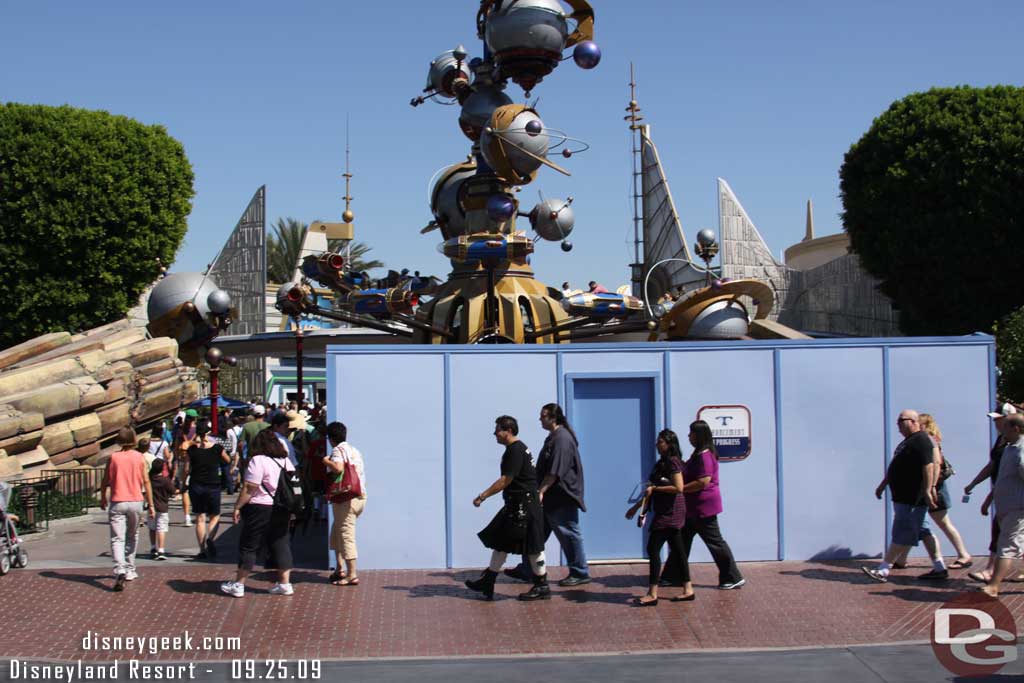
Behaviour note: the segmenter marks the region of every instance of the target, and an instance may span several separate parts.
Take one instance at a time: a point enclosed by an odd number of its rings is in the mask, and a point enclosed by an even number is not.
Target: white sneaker
[[[190,517],[187,517],[184,523],[185,528],[186,527],[192,527],[193,523]]]
[[[128,581],[132,581],[138,578],[138,576],[136,572],[127,572],[125,575],[125,580]]]
[[[294,591],[292,584],[288,583],[287,584],[277,583],[269,590],[269,594],[280,595],[293,595]]]
[[[244,583],[230,581],[221,584],[220,589],[223,593],[239,598],[244,597],[245,591]]]

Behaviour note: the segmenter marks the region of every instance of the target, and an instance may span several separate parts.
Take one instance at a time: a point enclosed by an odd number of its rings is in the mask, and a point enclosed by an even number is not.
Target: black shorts
[[[205,514],[209,516],[219,516],[221,513],[221,489],[219,485],[207,485],[192,483],[189,489],[192,512],[196,514]]]

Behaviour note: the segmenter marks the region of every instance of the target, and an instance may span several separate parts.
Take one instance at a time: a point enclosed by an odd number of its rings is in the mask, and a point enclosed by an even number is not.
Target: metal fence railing
[[[18,515],[21,521],[19,527],[24,533],[49,529],[49,521],[85,514],[89,508],[99,506],[98,493],[103,474],[103,468],[77,468],[72,470],[43,470],[38,477],[26,478],[8,482],[12,488],[7,510]]]

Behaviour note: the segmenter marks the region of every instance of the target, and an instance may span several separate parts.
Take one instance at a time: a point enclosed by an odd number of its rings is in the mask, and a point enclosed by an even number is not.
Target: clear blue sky
[[[422,89],[430,59],[461,42],[476,56],[475,0],[368,2],[30,2],[0,1],[0,100],[102,109],[164,127],[184,145],[195,171],[197,192],[187,234],[173,270],[201,270],[217,253],[256,188],[268,186],[268,218],[340,219],[346,116],[350,117],[357,237],[390,267],[408,267],[444,277],[448,263],[435,249],[439,234],[418,235],[431,216],[427,205],[428,180],[436,169],[464,158],[470,146],[457,127],[458,108],[428,104],[414,110],[406,103]],[[533,92],[545,124],[591,143],[591,151],[567,161],[572,179],[545,169],[522,196],[528,206],[541,189],[547,197],[574,195],[577,221],[571,254],[541,242],[533,261],[539,276],[549,284],[597,279],[612,287],[627,281],[632,249],[629,136],[623,120],[630,61],[636,63],[640,103],[660,151],[689,241],[700,227],[717,228],[716,175],[727,179],[775,253],[803,237],[805,201],[813,199],[820,234],[839,231],[838,171],[846,150],[896,98],[935,86],[1021,84],[1024,44],[1020,36],[1024,6],[1019,0],[867,0],[856,3],[816,1],[703,3],[662,0],[592,0],[603,61],[595,71],[583,71],[566,61]],[[522,102],[522,90],[511,84],[508,94]]]

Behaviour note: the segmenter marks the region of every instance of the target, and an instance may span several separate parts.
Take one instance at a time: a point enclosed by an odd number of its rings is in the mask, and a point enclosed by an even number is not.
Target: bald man
[[[893,561],[922,541],[933,563],[933,569],[917,578],[925,580],[947,580],[948,573],[941,555],[937,538],[932,533],[927,522],[927,511],[936,506],[934,484],[937,480],[935,446],[928,434],[921,429],[918,412],[904,409],[899,415],[896,425],[904,439],[896,448],[885,477],[875,491],[877,498],[881,499],[886,488],[890,489],[894,510],[891,542],[878,568],[861,567],[870,578],[883,583],[887,581]]]

